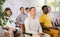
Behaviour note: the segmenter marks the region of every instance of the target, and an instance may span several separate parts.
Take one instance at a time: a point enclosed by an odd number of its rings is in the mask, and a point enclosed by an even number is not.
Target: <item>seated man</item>
[[[51,12],[51,8],[52,7],[48,6],[49,13],[48,14],[52,19],[53,23],[55,20],[54,15],[52,11]]]
[[[44,32],[51,35],[51,37],[58,37],[58,31],[54,29],[51,17],[47,15],[49,12],[47,4],[46,6],[45,4],[42,8],[43,13],[40,17],[39,19],[40,23],[42,26]]]
[[[13,19],[11,16],[12,15],[12,12],[10,8],[6,8],[4,13],[7,15],[7,18],[8,19],[6,24],[4,27],[7,30],[5,32],[7,32],[5,33],[6,34],[8,35],[9,34],[9,37],[14,37],[14,35],[16,35],[15,37],[18,37],[20,35],[20,32],[18,32],[19,31],[19,28],[18,27],[17,28]],[[13,35],[10,35],[10,34],[13,34]],[[12,31],[12,33],[11,32]],[[10,34],[9,33],[10,33]]]
[[[36,16],[36,8],[35,7],[31,7],[30,10],[30,16],[28,16],[25,20],[25,25],[26,33],[31,34],[32,34],[32,37],[43,37],[41,36],[42,32],[42,29],[38,19],[34,16]],[[26,35],[26,37],[31,37],[28,35]]]
[[[22,33],[26,32],[25,31],[25,29],[24,22],[27,16],[24,12],[24,7],[21,7],[20,10],[21,13],[19,14],[16,20],[16,24],[19,28],[20,26],[21,32]],[[25,37],[23,33],[22,35],[21,33],[21,37]]]

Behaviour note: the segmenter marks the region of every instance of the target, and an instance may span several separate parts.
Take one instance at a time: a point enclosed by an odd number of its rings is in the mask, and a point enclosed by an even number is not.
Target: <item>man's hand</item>
[[[18,26],[21,25],[17,22],[15,22],[16,26],[20,27]]]
[[[16,31],[16,29],[11,27],[10,26],[10,30],[15,31]]]
[[[7,26],[5,28],[8,30],[11,28]]]
[[[55,29],[52,27],[47,27],[47,29]]]
[[[39,36],[42,37],[43,33],[38,33]]]

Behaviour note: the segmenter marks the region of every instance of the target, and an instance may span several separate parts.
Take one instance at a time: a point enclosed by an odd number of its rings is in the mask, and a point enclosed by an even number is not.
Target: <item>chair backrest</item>
[[[22,32],[25,32],[25,25],[23,25],[25,24],[21,25]]]

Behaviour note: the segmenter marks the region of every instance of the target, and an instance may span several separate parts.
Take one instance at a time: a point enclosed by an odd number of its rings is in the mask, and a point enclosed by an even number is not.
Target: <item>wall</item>
[[[37,0],[6,0],[3,6],[3,10],[7,7],[11,8],[11,11],[12,9],[14,19],[16,19],[16,17],[20,14],[20,10],[19,10],[21,6],[26,7],[30,7],[34,6],[37,7],[35,6],[37,2],[35,1]],[[55,18],[59,17],[59,12],[54,11],[53,13]],[[39,17],[39,14],[40,16],[42,12],[40,11],[38,12],[37,13],[37,17]]]
[[[12,8],[11,9],[13,13],[13,17],[15,18],[20,14],[20,10],[19,10],[21,6],[24,7],[30,7],[35,6],[33,4],[33,0],[6,0],[3,6],[3,12],[6,7]]]

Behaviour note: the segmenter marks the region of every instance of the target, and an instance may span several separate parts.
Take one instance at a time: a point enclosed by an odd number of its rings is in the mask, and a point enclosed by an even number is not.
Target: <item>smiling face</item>
[[[42,10],[44,11],[42,12],[46,14],[49,13],[49,11],[48,6],[43,6]]]
[[[48,7],[45,7],[44,10],[44,12],[48,13],[49,12]]]

